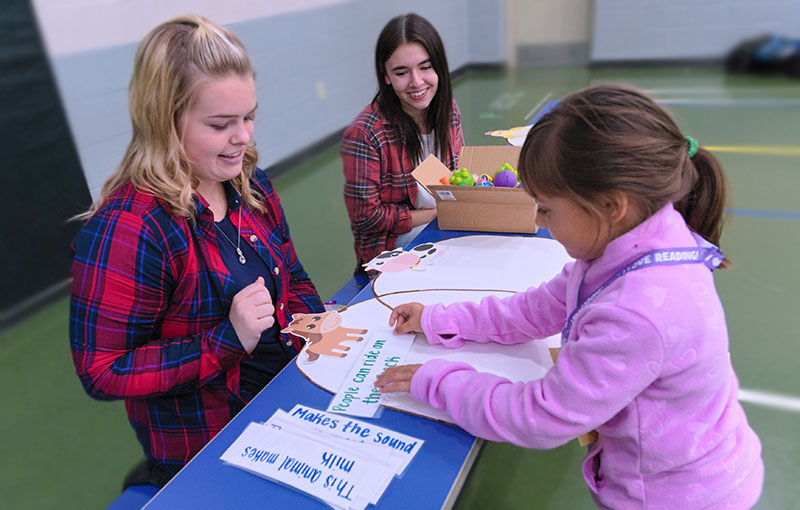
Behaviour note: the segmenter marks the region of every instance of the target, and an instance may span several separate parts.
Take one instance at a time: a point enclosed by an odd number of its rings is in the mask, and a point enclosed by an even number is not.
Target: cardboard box
[[[535,201],[522,188],[514,188],[442,185],[440,178],[448,179],[451,173],[448,168],[431,154],[411,173],[416,180],[429,191],[436,201],[439,228],[443,230],[457,230],[520,233],[537,233],[537,227],[535,222],[537,207]],[[492,176],[505,162],[517,169],[521,147],[509,146],[464,146],[459,156],[458,168],[467,168],[470,173],[478,175],[485,173]]]

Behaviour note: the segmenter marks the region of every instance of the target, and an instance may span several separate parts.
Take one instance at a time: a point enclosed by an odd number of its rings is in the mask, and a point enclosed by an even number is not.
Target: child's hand
[[[421,322],[421,315],[424,308],[424,304],[416,303],[409,303],[397,306],[391,313],[389,321],[389,325],[395,328],[395,332],[400,334],[409,333],[422,333]]]
[[[422,365],[420,364],[404,365],[388,368],[376,378],[375,387],[380,389],[380,393],[387,393],[404,391],[406,392],[410,391],[410,382],[414,375]]]

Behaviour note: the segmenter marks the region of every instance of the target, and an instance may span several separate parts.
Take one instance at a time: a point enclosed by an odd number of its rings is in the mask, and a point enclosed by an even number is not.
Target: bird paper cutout
[[[522,146],[532,125],[528,125],[526,126],[516,127],[508,129],[502,130],[489,131],[485,133],[486,135],[506,138],[509,144],[515,146]]]

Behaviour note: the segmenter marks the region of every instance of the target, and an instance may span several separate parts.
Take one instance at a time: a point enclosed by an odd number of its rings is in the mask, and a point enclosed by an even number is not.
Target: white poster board
[[[517,383],[542,378],[552,365],[549,347],[558,347],[558,336],[511,346],[469,343],[458,349],[429,344],[423,335],[396,335],[388,325],[391,307],[414,301],[426,304],[478,301],[489,295],[510,295],[546,281],[558,274],[566,263],[572,260],[560,244],[550,239],[515,236],[467,236],[434,243],[442,253],[423,271],[412,270],[381,274],[374,280],[373,289],[377,297],[348,307],[340,311],[337,318],[320,319],[320,323],[330,322],[337,331],[328,335],[336,340],[321,349],[322,342],[306,346],[297,358],[297,367],[312,382],[333,393],[338,393],[357,363],[363,363],[365,349],[370,348],[374,339],[382,339],[395,351],[407,351],[403,364],[423,363],[429,359],[438,358],[468,363],[480,371],[497,374]],[[447,414],[415,400],[406,393],[394,393],[381,396],[381,405],[446,422],[451,422]]]

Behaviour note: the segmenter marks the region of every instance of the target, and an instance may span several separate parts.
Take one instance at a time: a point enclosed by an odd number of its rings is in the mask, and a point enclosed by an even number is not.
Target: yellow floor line
[[[769,155],[792,156],[796,156],[800,155],[800,147],[786,146],[755,146],[742,145],[738,146],[703,146],[703,148],[712,152],[722,152],[737,153],[752,154]]]

